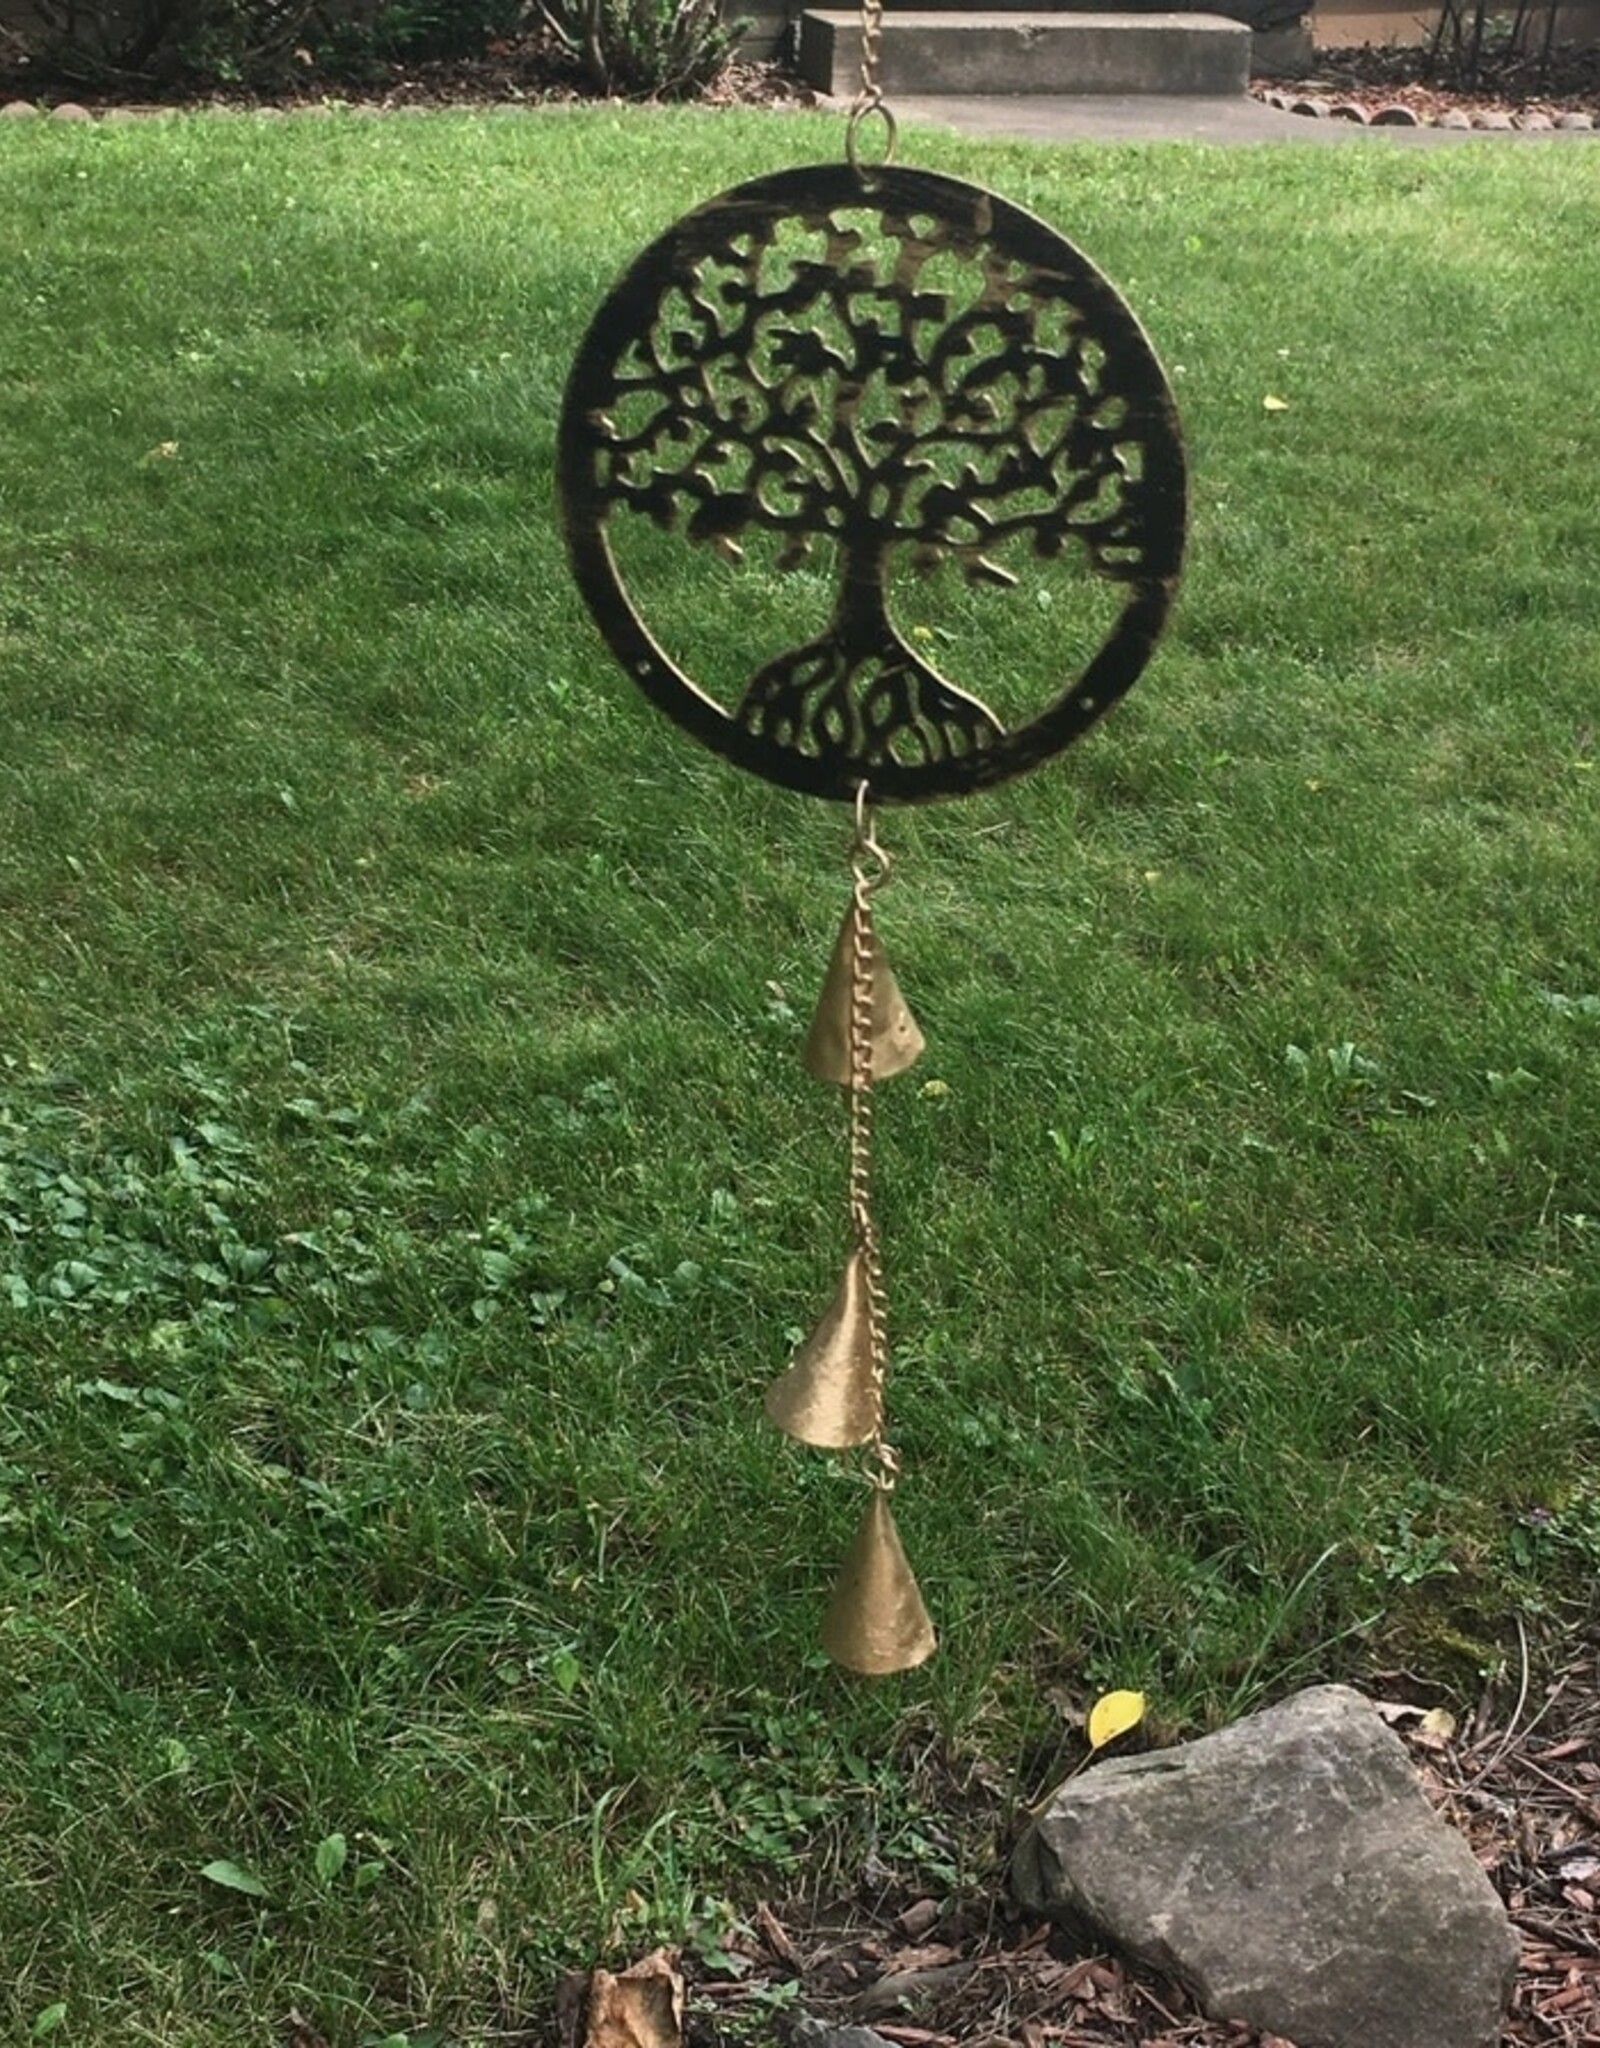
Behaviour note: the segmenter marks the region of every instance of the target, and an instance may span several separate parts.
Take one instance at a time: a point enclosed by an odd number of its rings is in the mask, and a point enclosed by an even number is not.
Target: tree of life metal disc
[[[792,789],[843,800],[866,781],[877,799],[917,801],[988,788],[1034,767],[1070,743],[1132,686],[1160,634],[1182,564],[1185,462],[1171,394],[1153,350],[1126,304],[1084,256],[1040,220],[982,189],[922,170],[838,164],[788,170],[738,187],[681,219],[632,263],[597,313],[570,376],[560,429],[559,478],[569,550],[579,587],[607,642],[641,689],[683,728],[736,764]],[[1077,673],[1041,680],[1042,708],[1008,729],[975,693],[938,671],[890,615],[890,564],[924,573],[948,562],[976,584],[1016,581],[994,558],[1002,543],[1022,544],[1043,564],[1072,550],[1118,597],[1111,629]],[[757,530],[778,537],[777,569],[829,567],[835,594],[823,629],[757,664],[725,703],[667,654],[632,601],[611,532],[625,513],[729,557]]]

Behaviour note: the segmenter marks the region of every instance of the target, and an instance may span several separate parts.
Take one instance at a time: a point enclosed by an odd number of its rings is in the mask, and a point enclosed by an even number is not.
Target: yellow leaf
[[[1436,1706],[1422,1715],[1417,1733],[1431,1743],[1442,1746],[1448,1744],[1455,1736],[1457,1724],[1454,1715],[1444,1708]]]
[[[1264,410],[1275,413],[1284,412],[1289,409],[1289,402],[1273,394],[1268,394],[1263,398],[1262,405]]]
[[[1118,1690],[1102,1696],[1093,1705],[1087,1718],[1087,1734],[1091,1749],[1097,1751],[1139,1724],[1145,1713],[1145,1697],[1140,1691]]]

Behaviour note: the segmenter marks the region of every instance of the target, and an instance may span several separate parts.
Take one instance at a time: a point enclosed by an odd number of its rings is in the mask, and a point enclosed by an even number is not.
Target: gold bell
[[[816,1011],[802,1053],[803,1064],[814,1077],[847,1088],[851,1083],[850,1038],[855,942],[853,905],[841,925]],[[867,919],[867,967],[871,989],[871,1076],[875,1083],[911,1067],[925,1049],[925,1039],[899,989],[868,914]]]
[[[859,1249],[850,1256],[834,1298],[788,1369],[768,1387],[763,1404],[770,1420],[796,1440],[820,1448],[843,1449],[868,1441],[879,1425],[880,1398],[874,1368],[868,1272],[864,1255]]]
[[[821,1644],[832,1662],[864,1675],[881,1675],[911,1669],[925,1661],[937,1647],[937,1637],[896,1531],[886,1491],[877,1487],[847,1554],[822,1623]]]

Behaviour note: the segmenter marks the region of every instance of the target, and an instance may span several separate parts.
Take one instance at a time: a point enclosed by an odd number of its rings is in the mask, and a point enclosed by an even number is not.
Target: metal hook
[[[860,96],[851,109],[847,125],[846,144],[847,161],[853,173],[865,183],[869,183],[872,172],[893,165],[897,151],[898,129],[895,117],[879,92]],[[865,120],[875,114],[883,120],[885,131],[883,154],[876,164],[864,165],[860,153],[859,131]]]
[[[868,888],[875,889],[889,881],[893,867],[892,857],[878,840],[869,784],[864,779],[857,783],[854,804],[855,827],[852,853],[857,875]],[[863,864],[868,858],[876,864],[876,873],[869,876],[864,871]]]

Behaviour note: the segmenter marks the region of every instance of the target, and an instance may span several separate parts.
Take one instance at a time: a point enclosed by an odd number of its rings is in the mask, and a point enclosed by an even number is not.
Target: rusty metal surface
[[[1182,563],[1186,466],[1171,393],[1151,346],[1123,300],[1082,254],[1039,219],[979,188],[925,170],[818,165],[781,172],[738,187],[683,218],[640,255],[599,308],[570,376],[559,432],[559,490],[573,572],[601,633],[637,685],[682,728],[737,765],[794,790],[846,800],[866,781],[879,799],[910,803],[1004,783],[1058,753],[1122,696],[1140,674],[1162,629]],[[1008,730],[979,697],[936,670],[895,624],[888,595],[890,564],[927,573],[949,563],[972,581],[1010,586],[1017,579],[994,555],[1011,543],[1045,563],[1071,549],[1120,597],[1114,625],[1079,674],[1041,679],[1042,708]],[[737,697],[722,703],[663,651],[625,586],[610,539],[614,521],[637,517],[734,560],[752,529],[781,537],[780,568],[828,566],[837,592],[826,629],[755,667]]]

